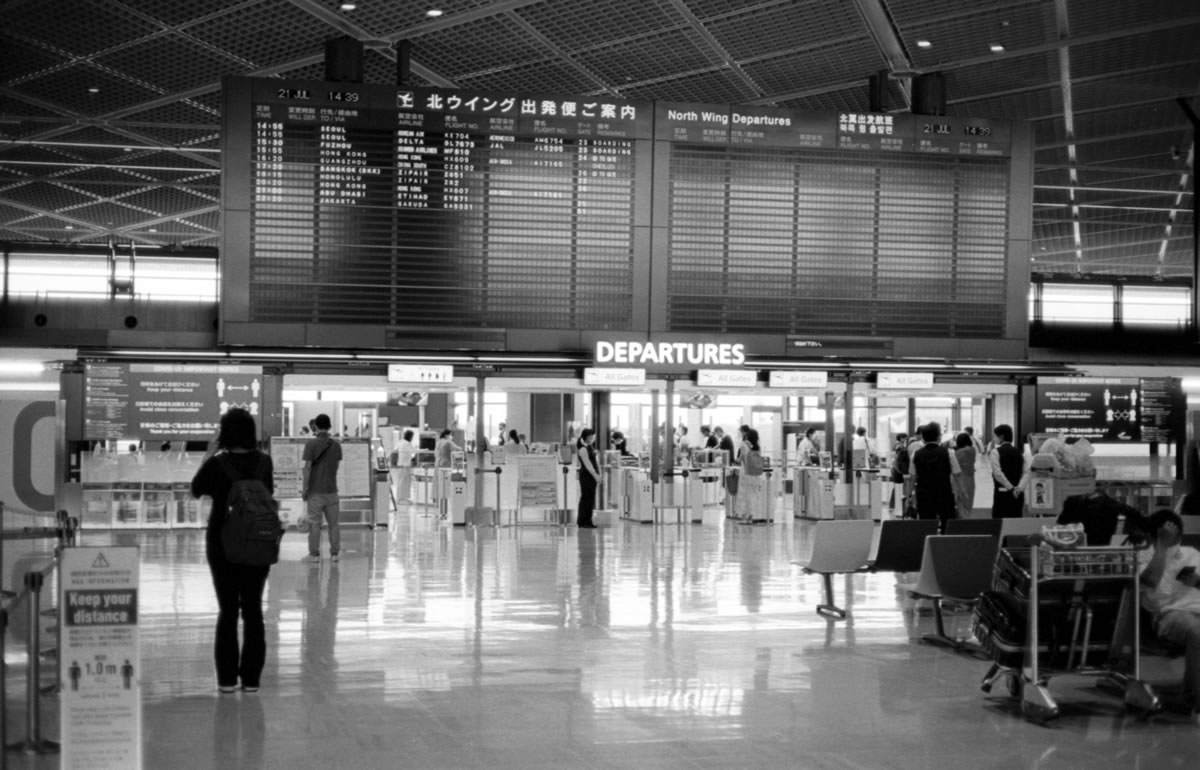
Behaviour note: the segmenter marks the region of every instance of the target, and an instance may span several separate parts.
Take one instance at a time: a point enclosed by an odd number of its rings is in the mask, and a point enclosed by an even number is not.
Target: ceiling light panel
[[[739,13],[725,14],[702,20],[705,27],[724,50],[736,61],[743,62],[808,48],[830,48],[830,41],[845,42],[865,37],[863,27],[853,15],[846,14],[840,0],[824,0],[820,2],[773,4],[762,4]]]
[[[910,43],[909,53],[919,70],[934,69],[941,63],[973,59],[989,55],[988,48],[979,41],[1002,43],[1011,51],[1051,43],[1057,39],[1057,27],[1053,3],[1033,2],[1022,5],[1009,5],[989,10],[976,3],[964,3],[957,0],[950,0],[944,8],[928,3],[887,4],[905,41]],[[936,47],[921,50],[914,44],[919,38],[936,41]]]
[[[776,102],[777,106],[804,110],[825,111],[865,111],[869,107],[867,91],[863,85],[855,85],[844,88],[811,94],[791,99],[783,99]],[[893,95],[892,104],[900,105],[900,100]]]
[[[685,17],[674,11],[670,3],[649,3],[644,0],[601,0],[590,3],[538,3],[517,10],[516,14],[568,54],[611,46],[620,41],[651,37],[668,30],[679,30],[687,24]]]
[[[91,117],[99,116],[160,97],[160,92],[109,73],[86,62],[82,62],[32,78],[15,86],[13,91],[27,93],[40,100],[62,106],[76,113]],[[87,88],[98,87],[101,92],[89,95]]]
[[[954,114],[966,117],[995,118],[997,116],[1023,116],[1028,120],[1036,120],[1045,118],[1062,123],[1062,93],[1060,85],[1047,83],[1044,87],[1038,87],[1007,94],[982,98],[976,98],[968,93],[958,93],[948,94],[948,110]]]
[[[1195,40],[1200,33],[1200,13],[1188,23],[1183,20],[1176,26],[1166,29],[1132,36],[1107,38],[1092,42],[1076,44],[1071,47],[1071,59],[1072,77],[1077,80],[1120,73],[1125,71],[1195,62],[1196,56]]]
[[[342,31],[326,23],[292,3],[265,2],[248,7],[236,14],[230,14],[200,22],[187,28],[189,35],[204,43],[246,60],[259,67],[301,58],[315,52],[323,52],[325,41],[343,35]]]
[[[521,26],[504,16],[496,16],[470,22],[451,28],[439,29],[412,37],[415,60],[452,80],[462,76],[517,66],[555,58],[556,54],[527,33]]]
[[[681,78],[674,78],[654,83],[622,89],[622,93],[630,98],[669,101],[691,101],[701,103],[725,103],[734,104],[747,102],[758,96],[744,78],[726,68],[715,71],[703,72]]]
[[[873,42],[869,38],[864,37],[821,48],[744,64],[743,69],[765,92],[783,94],[815,88],[830,81],[862,81],[873,70],[883,66]],[[865,93],[865,85],[858,85],[860,89]]]
[[[1014,80],[1023,84],[1026,89],[1059,87],[1060,79],[1057,53],[1052,50],[1020,56],[1011,56],[1005,59],[1003,66],[998,66],[993,60],[966,67],[956,68],[946,72],[946,96],[949,103],[961,98],[968,98],[972,95],[1005,90]],[[993,118],[1008,118],[1008,115],[992,115]]]
[[[574,57],[588,69],[596,73],[607,83],[618,86],[623,83],[654,79],[676,73],[714,68],[721,64],[714,51],[697,32],[690,28],[657,32],[653,35],[622,41],[605,47],[577,53]]]
[[[97,65],[108,68],[170,91],[180,91],[218,81],[222,75],[240,71],[244,67],[241,63],[209,46],[202,45],[183,35],[166,33],[132,47],[123,48],[98,56],[94,60]]]
[[[483,90],[493,90],[522,93],[538,93],[543,91],[546,80],[564,84],[563,93],[568,94],[573,93],[580,94],[594,91],[601,85],[594,79],[590,78],[577,67],[558,60],[546,60],[512,67],[508,67],[457,77],[456,81],[461,87]]]

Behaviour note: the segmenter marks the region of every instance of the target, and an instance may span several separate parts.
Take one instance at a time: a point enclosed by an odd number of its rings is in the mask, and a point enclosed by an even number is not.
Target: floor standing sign
[[[62,768],[141,768],[140,668],[138,622],[139,552],[137,547],[79,547],[63,549],[60,564],[59,596],[61,643],[60,655]]]

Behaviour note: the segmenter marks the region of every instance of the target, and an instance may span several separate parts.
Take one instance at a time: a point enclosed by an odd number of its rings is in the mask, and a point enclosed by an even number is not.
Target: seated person
[[[1153,616],[1153,626],[1157,636],[1185,648],[1185,670],[1182,693],[1184,702],[1190,706],[1192,723],[1200,727],[1200,655],[1200,574],[1200,551],[1182,545],[1182,523],[1179,515],[1168,509],[1161,509],[1149,517],[1146,528],[1153,532],[1153,554],[1147,561],[1140,578],[1144,604]]]

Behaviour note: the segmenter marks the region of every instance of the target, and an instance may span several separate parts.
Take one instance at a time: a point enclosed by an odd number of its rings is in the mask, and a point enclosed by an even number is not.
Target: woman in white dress
[[[738,491],[735,502],[735,515],[740,519],[749,521],[765,519],[763,462],[759,441],[759,435],[756,429],[748,429],[743,434],[743,441],[738,451],[739,471]]]
[[[396,498],[397,503],[411,503],[412,479],[412,470],[416,449],[412,442],[415,434],[412,429],[404,431],[402,439],[398,442],[394,451],[394,460],[393,469],[396,480],[397,489]]]

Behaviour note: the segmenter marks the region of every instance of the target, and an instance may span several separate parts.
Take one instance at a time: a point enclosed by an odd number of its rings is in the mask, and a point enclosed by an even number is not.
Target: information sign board
[[[60,552],[59,615],[61,646],[59,651],[60,711],[62,767],[92,770],[141,768],[141,743],[140,654],[138,621],[139,553],[137,546],[69,547]]]

